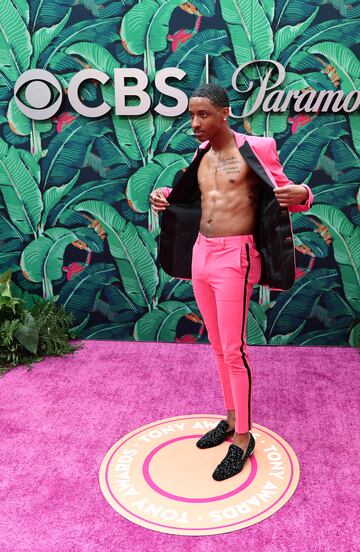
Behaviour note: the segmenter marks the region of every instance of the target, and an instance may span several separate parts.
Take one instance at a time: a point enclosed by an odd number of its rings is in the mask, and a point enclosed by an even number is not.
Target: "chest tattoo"
[[[215,169],[215,173],[221,172],[227,175],[234,174],[238,174],[240,171],[243,164],[238,158],[233,156],[223,160],[219,162]]]

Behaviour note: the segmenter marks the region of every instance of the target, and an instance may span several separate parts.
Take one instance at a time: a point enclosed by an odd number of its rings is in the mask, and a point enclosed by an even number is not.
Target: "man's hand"
[[[307,200],[308,196],[308,191],[304,186],[300,185],[293,184],[285,186],[281,187],[274,188],[274,193],[281,207],[288,207],[301,204]]]
[[[162,188],[159,188],[151,192],[149,197],[152,208],[153,211],[155,215],[158,215],[158,211],[164,210],[170,205],[167,201],[163,191],[162,192]]]

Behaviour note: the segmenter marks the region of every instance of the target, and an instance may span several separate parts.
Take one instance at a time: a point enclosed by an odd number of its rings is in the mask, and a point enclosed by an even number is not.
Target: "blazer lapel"
[[[240,152],[249,165],[254,171],[271,189],[275,188],[274,184],[269,177],[264,168],[261,162],[250,145],[245,138],[244,144],[238,148]]]

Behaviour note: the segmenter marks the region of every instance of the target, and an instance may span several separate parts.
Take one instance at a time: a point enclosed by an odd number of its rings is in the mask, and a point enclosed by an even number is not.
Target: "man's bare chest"
[[[198,171],[198,180],[200,191],[204,194],[213,191],[219,191],[226,192],[251,188],[255,190],[257,186],[258,178],[246,161],[241,155],[238,149],[234,149],[222,156],[211,155],[210,151],[204,156],[200,163]]]

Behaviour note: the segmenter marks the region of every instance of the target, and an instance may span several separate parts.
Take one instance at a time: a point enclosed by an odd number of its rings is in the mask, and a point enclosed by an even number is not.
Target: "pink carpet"
[[[253,365],[253,421],[279,433],[294,449],[300,464],[300,481],[294,495],[284,507],[266,520],[237,532],[214,536],[189,537],[158,533],[135,525],[115,512],[103,498],[98,481],[99,467],[106,452],[124,434],[144,424],[160,419],[183,414],[209,413],[220,414],[224,411],[210,345],[90,341],[84,343],[83,349],[65,359],[53,358],[34,365],[30,372],[20,366],[0,379],[1,474],[0,479],[0,552],[109,552],[136,551],[237,552],[241,550],[265,552],[354,552],[360,549],[357,502],[358,498],[360,445],[357,436],[359,403],[359,354],[354,348],[252,347],[250,351]]]

